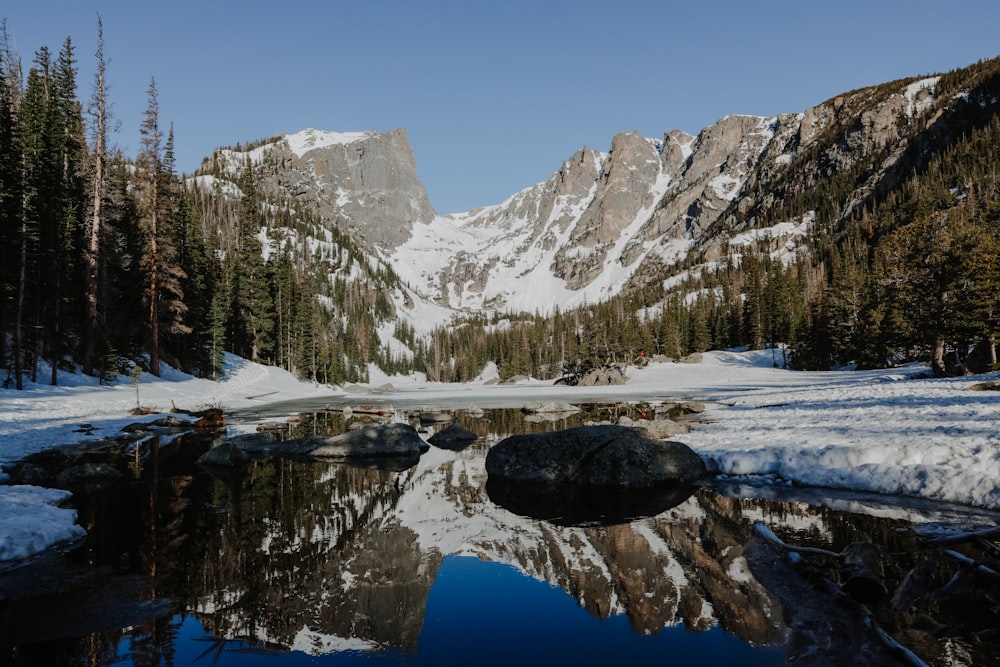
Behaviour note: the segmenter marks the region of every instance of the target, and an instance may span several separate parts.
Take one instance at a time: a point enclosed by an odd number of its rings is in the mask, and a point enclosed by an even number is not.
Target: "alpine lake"
[[[644,416],[663,407],[658,401],[584,404],[576,413],[543,417],[509,407],[365,404],[340,396],[335,403],[277,403],[259,411],[226,415],[230,425],[269,420],[277,438],[337,432],[373,423],[408,422],[426,439],[455,421],[479,436],[461,447],[431,447],[416,461],[334,462],[270,457],[231,471],[208,470],[196,462],[214,440],[196,433],[160,434],[126,445],[83,448],[76,457],[111,464],[122,473],[116,481],[74,488],[73,504],[88,535],[83,541],[0,569],[0,665],[666,665],[901,664],[1000,664],[1000,584],[979,565],[998,559],[990,540],[966,540],[944,548],[934,546],[925,531],[928,524],[998,525],[1000,516],[971,508],[721,478],[604,513],[599,495],[565,504],[549,498],[518,497],[489,484],[484,463],[488,449],[506,436]],[[763,538],[762,525],[789,547],[811,547],[839,553],[853,543],[871,544],[877,550],[878,589],[848,595],[839,559],[794,551]],[[695,428],[700,415],[673,415]]]

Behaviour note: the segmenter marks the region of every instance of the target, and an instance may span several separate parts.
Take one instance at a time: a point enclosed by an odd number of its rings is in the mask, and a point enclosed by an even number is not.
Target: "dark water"
[[[743,551],[761,520],[790,542],[838,549],[859,538],[874,542],[893,557],[886,576],[899,582],[913,565],[918,540],[905,517],[906,507],[870,511],[857,497],[838,503],[765,498],[775,492],[735,487],[693,490],[650,515],[612,524],[537,519],[489,493],[483,460],[490,445],[510,433],[570,427],[585,419],[642,416],[648,405],[590,406],[587,413],[553,421],[528,419],[517,410],[454,411],[458,420],[481,438],[460,451],[431,448],[416,466],[401,471],[289,460],[255,461],[240,475],[212,474],[194,463],[211,443],[194,438],[144,443],[137,458],[114,458],[126,475],[111,488],[80,490],[74,498],[89,536],[81,547],[0,575],[0,665],[351,665],[356,664],[453,665],[568,664],[777,665],[788,661],[781,604],[751,574]],[[441,425],[420,424],[417,413],[362,414],[356,410],[349,418],[340,412],[319,412],[283,428],[282,437],[345,430],[353,422],[411,419],[427,439]],[[927,651],[941,655],[946,649],[932,641]]]

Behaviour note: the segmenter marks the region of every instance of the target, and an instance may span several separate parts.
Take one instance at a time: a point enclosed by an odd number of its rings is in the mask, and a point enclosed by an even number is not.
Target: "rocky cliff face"
[[[368,132],[338,133],[308,129],[293,135],[288,135],[248,151],[234,150],[219,151],[213,159],[227,173],[237,173],[248,160],[255,164],[258,188],[270,200],[281,205],[301,207],[318,215],[329,224],[336,224],[354,231],[358,241],[391,250],[409,238],[413,225],[432,220],[435,214],[419,177],[405,128],[383,133]]]

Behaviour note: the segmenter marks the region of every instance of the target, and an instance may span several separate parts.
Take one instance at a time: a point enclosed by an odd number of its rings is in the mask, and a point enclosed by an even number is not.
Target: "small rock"
[[[148,425],[160,428],[189,428],[194,426],[192,422],[171,415],[151,422]]]
[[[478,436],[460,424],[455,423],[435,434],[428,439],[430,443],[440,448],[448,450],[457,451],[463,449],[473,442],[478,439]]]
[[[992,380],[994,381],[980,382],[969,387],[969,390],[976,391],[1000,391],[1000,380]]]
[[[529,414],[558,414],[579,412],[582,408],[563,402],[554,402],[532,404],[524,407],[523,411]]]

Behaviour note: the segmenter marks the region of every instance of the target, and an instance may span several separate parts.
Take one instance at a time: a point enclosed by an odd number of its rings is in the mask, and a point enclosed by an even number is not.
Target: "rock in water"
[[[431,444],[442,449],[454,451],[460,451],[477,440],[478,436],[460,424],[453,424],[430,437],[428,440]]]
[[[231,468],[239,467],[246,464],[249,460],[249,456],[232,440],[225,440],[207,451],[199,457],[197,463],[208,466],[217,466]]]
[[[283,445],[283,449],[292,450],[302,454],[320,458],[346,459],[391,456],[418,457],[427,447],[414,428],[406,424],[395,423],[381,426],[371,426],[334,436],[312,436],[286,441]]]
[[[486,468],[489,476],[513,481],[562,485],[567,484],[627,488],[649,488],[693,482],[708,473],[704,464],[696,453],[681,442],[656,440],[643,429],[609,425],[581,427],[554,432],[510,436],[495,446],[487,453]]]

